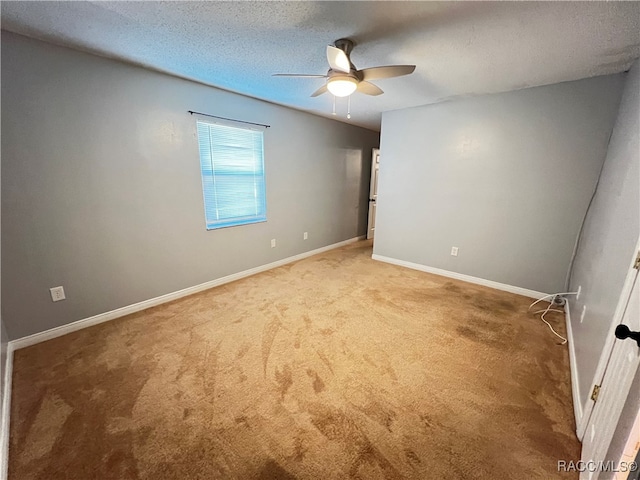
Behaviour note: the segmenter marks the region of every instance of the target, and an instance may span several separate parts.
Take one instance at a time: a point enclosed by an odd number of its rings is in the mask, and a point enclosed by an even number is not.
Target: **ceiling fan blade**
[[[351,68],[350,60],[344,51],[332,45],[327,45],[327,59],[331,69],[337,71],[345,73],[349,73]]]
[[[310,78],[327,78],[327,76],[326,75],[308,74],[292,74],[280,73],[278,74],[272,74],[272,76],[279,77],[291,77]]]
[[[374,96],[380,95],[384,93],[382,89],[375,85],[366,81],[362,81],[358,83],[357,90],[358,92]]]
[[[316,97],[327,92],[327,88],[326,85],[324,85],[321,87],[312,94],[311,97]]]
[[[378,79],[391,78],[406,75],[413,73],[416,67],[415,65],[397,65],[393,66],[384,66],[368,68],[359,71],[358,73],[362,76],[362,80],[368,81]]]

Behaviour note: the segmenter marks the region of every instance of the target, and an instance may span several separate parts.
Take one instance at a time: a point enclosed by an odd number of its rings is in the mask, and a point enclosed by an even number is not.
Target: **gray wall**
[[[380,255],[547,293],[562,291],[575,240],[599,171],[605,157],[608,139],[614,123],[623,85],[623,75],[615,75],[460,100],[384,113],[382,118],[380,170],[374,253]],[[458,257],[449,256],[452,245],[460,248]]]
[[[5,425],[3,423],[4,417],[4,401],[6,393],[5,390],[7,386],[5,382],[5,376],[7,356],[8,338],[7,334],[1,313],[0,314],[0,448],[3,448],[2,435],[4,432]],[[0,478],[2,478],[4,471],[4,466],[0,461]],[[1,290],[1,273],[0,275],[0,292]],[[3,452],[0,449],[0,459]],[[1,311],[1,298],[0,300],[0,313]],[[1,251],[1,241],[0,243],[0,253]],[[0,233],[1,231],[1,225],[0,227]]]
[[[5,478],[7,466],[3,463],[4,455],[4,435],[7,434],[8,441],[8,425],[4,425],[5,419],[8,423],[9,413],[7,411],[5,416],[4,401],[7,394],[6,390],[8,385],[5,381],[8,353],[8,338],[1,313],[1,298],[0,301],[0,478]],[[0,275],[0,292],[1,290],[1,273]],[[0,169],[0,178],[1,176],[1,167]],[[1,250],[1,241],[0,243],[0,252]],[[1,225],[0,232],[1,234]]]
[[[10,337],[14,339],[334,243],[365,234],[371,149],[378,145],[378,133],[263,102],[122,63],[2,32],[2,315]],[[268,222],[207,232],[205,227],[195,123],[187,109],[272,125],[265,133]],[[52,304],[48,289],[58,285],[64,286],[68,300]],[[278,248],[270,248],[270,238],[277,238]],[[301,239],[304,231],[309,231],[309,241]]]
[[[570,306],[581,401],[586,405],[602,351],[640,233],[640,143],[639,139],[640,123],[640,64],[637,60],[628,74],[620,107],[604,165],[599,186],[586,219],[574,265],[570,289],[575,290],[582,286],[580,299],[570,298]],[[583,322],[579,320],[585,304],[587,308]]]

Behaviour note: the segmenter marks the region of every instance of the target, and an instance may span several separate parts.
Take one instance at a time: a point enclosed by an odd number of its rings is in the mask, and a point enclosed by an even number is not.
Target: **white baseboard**
[[[0,424],[0,480],[6,480],[8,475],[9,432],[10,422],[11,397],[12,385],[13,349],[12,345],[8,344],[5,368],[4,388]]]
[[[373,254],[372,259],[425,272],[484,286],[536,299],[546,296],[548,294],[519,287],[458,273],[411,262],[396,259],[384,256]]]
[[[223,277],[191,287],[113,310],[21,338],[9,342],[14,350],[23,348],[71,333],[78,330],[86,328],[165,303],[218,286],[228,283],[278,267],[330,250],[338,248],[365,239],[363,235],[276,261],[271,263],[253,268]]]
[[[578,427],[582,421],[583,413],[581,401],[580,397],[579,380],[577,369],[577,363],[574,343],[572,329],[569,302],[567,301],[564,306],[565,314],[567,339],[569,352],[570,372],[572,391],[572,397],[573,407],[576,425],[576,436],[580,439],[578,431],[579,431]]]

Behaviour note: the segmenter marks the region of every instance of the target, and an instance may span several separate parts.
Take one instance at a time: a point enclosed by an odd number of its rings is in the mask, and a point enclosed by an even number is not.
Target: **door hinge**
[[[636,259],[634,263],[634,268],[640,270],[640,250],[637,255]]]
[[[594,385],[594,387],[591,396],[591,400],[595,402],[596,402],[600,391],[600,385]]]

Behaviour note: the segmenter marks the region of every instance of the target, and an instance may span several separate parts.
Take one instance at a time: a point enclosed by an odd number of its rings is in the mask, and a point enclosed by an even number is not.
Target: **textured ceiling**
[[[3,29],[106,56],[113,57],[258,98],[331,117],[332,97],[328,94],[314,99],[308,96],[323,83],[323,79],[271,78],[271,73],[327,73],[325,45],[345,36],[357,42],[351,57],[357,68],[394,64],[417,64],[416,72],[411,76],[375,81],[386,93],[376,98],[354,93],[351,104],[352,119],[346,120],[346,99],[337,99],[339,120],[379,130],[381,112],[442,101],[448,98],[499,92],[624,71],[640,53],[640,3],[634,2],[153,2],[11,2],[1,2]]]

